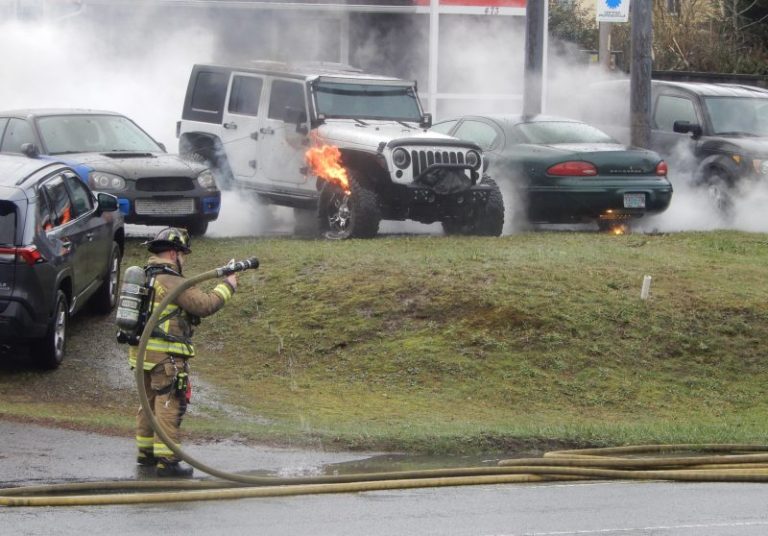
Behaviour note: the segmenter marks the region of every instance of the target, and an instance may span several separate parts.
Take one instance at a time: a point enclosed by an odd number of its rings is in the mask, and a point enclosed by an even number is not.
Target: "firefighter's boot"
[[[191,478],[193,473],[193,468],[188,466],[184,466],[178,461],[160,458],[157,460],[156,471],[156,475],[159,477]]]
[[[158,458],[154,457],[153,449],[139,449],[137,460],[137,464],[144,467],[152,467],[156,466],[158,462]]]

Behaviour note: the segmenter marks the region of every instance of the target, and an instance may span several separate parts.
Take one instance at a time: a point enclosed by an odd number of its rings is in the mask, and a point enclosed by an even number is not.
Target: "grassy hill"
[[[728,232],[614,236],[594,233],[544,232],[485,239],[432,236],[398,236],[343,242],[282,239],[195,239],[186,273],[195,275],[235,258],[258,256],[262,267],[240,276],[240,288],[228,306],[197,328],[193,380],[211,386],[226,405],[221,408],[193,398],[197,414],[186,420],[184,430],[221,437],[236,435],[283,443],[438,452],[462,452],[632,443],[763,442],[768,411],[765,392],[768,381],[768,235]],[[0,377],[0,416],[44,416],[57,422],[105,424],[130,432],[135,402],[130,383],[119,393],[104,388],[87,368],[87,356],[71,356],[61,370],[47,376],[28,371]],[[132,239],[123,265],[143,264],[147,252]],[[102,328],[92,336],[94,349],[112,341],[112,330]],[[653,276],[650,299],[639,299],[643,275]],[[93,387],[79,389],[74,381],[96,382]]]
[[[244,274],[232,305],[204,323],[198,334],[200,353],[194,364],[198,375],[229,393],[228,401],[268,420],[269,424],[236,425],[241,433],[261,437],[317,437],[346,445],[408,448],[423,451],[508,448],[543,443],[594,444],[763,440],[768,408],[765,397],[768,326],[768,239],[762,234],[718,232],[616,236],[587,233],[531,233],[499,238],[396,237],[339,242],[268,239],[197,240],[187,273],[202,272],[231,257],[259,256],[260,270]],[[195,424],[205,430],[231,427],[224,418]],[[642,278],[654,277],[649,300],[640,300]],[[144,254],[132,245],[130,261],[139,262]]]

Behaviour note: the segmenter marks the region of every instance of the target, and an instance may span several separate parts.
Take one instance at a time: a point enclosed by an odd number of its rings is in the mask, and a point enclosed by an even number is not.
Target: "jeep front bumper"
[[[493,191],[492,187],[481,183],[464,190],[447,194],[436,193],[433,189],[417,184],[401,185],[397,194],[397,204],[402,207],[402,219],[410,219],[424,223],[433,223],[439,221],[464,221],[471,218],[476,211],[486,205]]]

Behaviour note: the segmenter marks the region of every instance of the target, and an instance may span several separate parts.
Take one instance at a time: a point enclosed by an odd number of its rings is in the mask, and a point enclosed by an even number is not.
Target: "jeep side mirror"
[[[98,213],[109,212],[113,212],[118,210],[118,199],[113,195],[107,193],[99,192],[97,195]]]
[[[33,143],[23,143],[20,148],[22,153],[23,154],[30,158],[37,158],[40,154],[37,146]]]
[[[678,120],[673,123],[673,131],[677,133],[691,133],[693,139],[697,139],[701,137],[702,133],[702,127],[698,124],[687,121]]]
[[[424,113],[421,119],[420,126],[421,127],[427,129],[431,128],[432,124],[432,114],[430,113]]]
[[[296,125],[296,132],[305,135],[308,133],[308,129],[306,125],[307,117],[306,111],[302,108],[298,108],[287,106],[286,105],[283,116],[283,122]]]

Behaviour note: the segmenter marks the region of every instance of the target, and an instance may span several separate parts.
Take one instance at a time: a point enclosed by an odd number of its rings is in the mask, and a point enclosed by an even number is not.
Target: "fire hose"
[[[157,325],[164,310],[186,289],[207,280],[258,267],[258,261],[254,258],[205,272],[186,280],[166,296],[151,314],[139,342],[135,370],[135,376],[140,403],[155,432],[176,456],[200,471],[218,479],[83,482],[6,488],[0,490],[0,506],[69,506],[159,503],[371,491],[434,487],[584,480],[644,480],[702,482],[768,482],[768,445],[717,444],[648,445],[555,451],[546,453],[542,458],[503,459],[495,466],[465,467],[438,469],[297,477],[267,477],[228,472],[210,466],[192,457],[170,438],[154,416],[144,387],[143,366],[150,334]]]

